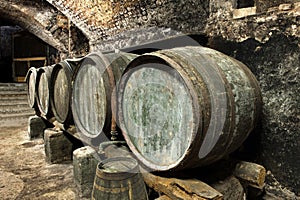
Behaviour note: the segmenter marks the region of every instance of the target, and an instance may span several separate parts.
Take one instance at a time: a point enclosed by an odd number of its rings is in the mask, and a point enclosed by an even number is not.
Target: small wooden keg
[[[139,172],[138,164],[136,160],[132,158],[126,157],[115,157],[113,158],[109,158],[99,163],[97,167],[96,172],[93,188],[92,195],[92,200],[144,200],[148,199],[145,184],[142,176]]]

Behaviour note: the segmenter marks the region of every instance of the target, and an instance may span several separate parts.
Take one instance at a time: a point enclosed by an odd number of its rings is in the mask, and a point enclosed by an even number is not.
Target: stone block
[[[79,196],[84,197],[91,197],[91,193],[93,188],[93,184],[95,176],[96,168],[99,161],[98,155],[94,149],[88,146],[86,146],[75,150],[73,153],[73,163],[74,181],[77,186],[79,190]]]
[[[234,9],[233,12],[233,19],[237,19],[242,18],[253,15],[256,15],[256,7],[247,7],[249,8]]]
[[[44,132],[44,129],[48,127],[47,126],[44,120],[40,117],[35,115],[36,116],[33,116],[29,117],[28,122],[28,135],[30,139],[39,138],[37,137],[42,137]]]
[[[291,10],[292,8],[292,4],[280,4],[278,8],[279,10],[284,11]]]
[[[73,144],[71,140],[68,138],[71,137],[66,134],[69,134],[62,131],[58,131],[54,129],[50,129],[45,129],[44,134],[44,140],[45,144],[44,145],[45,147],[46,161],[51,164],[59,163],[63,163],[70,162],[72,159]]]

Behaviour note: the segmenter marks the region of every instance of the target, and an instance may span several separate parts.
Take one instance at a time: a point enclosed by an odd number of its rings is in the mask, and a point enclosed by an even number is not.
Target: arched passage
[[[46,13],[51,14],[51,12],[50,3],[47,7],[45,3],[45,5],[38,7],[27,6],[27,9],[25,5],[16,4],[12,1],[0,0],[0,16],[5,20],[15,24],[27,30],[41,39],[58,50],[64,52],[68,51],[67,50],[66,46],[57,38],[52,35],[47,29],[47,24],[41,24],[46,20],[42,20],[38,21],[33,14],[36,13],[37,8],[41,13],[41,9],[43,9],[46,15]],[[53,14],[56,12],[53,9],[54,13]]]
[[[12,35],[14,27],[17,27],[24,31],[30,33],[37,38],[34,40],[39,40],[52,48],[56,49],[59,53],[61,58],[78,56],[86,54],[89,50],[88,41],[81,31],[70,22],[67,17],[49,3],[42,0],[21,1],[13,0],[8,1],[4,0],[0,0],[0,28],[4,26],[8,26]],[[0,66],[2,71],[3,77],[11,77],[10,73],[14,74],[14,66],[13,69],[3,70],[4,68]],[[1,53],[0,55],[0,65],[4,64],[9,65],[13,62],[1,61]],[[11,79],[1,80],[0,76],[0,82],[8,81]],[[6,49],[9,50],[14,48],[12,46]],[[8,60],[11,59],[12,56],[8,56]]]

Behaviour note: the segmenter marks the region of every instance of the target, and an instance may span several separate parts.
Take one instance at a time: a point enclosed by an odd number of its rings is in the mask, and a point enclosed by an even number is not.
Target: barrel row
[[[74,123],[82,140],[93,146],[98,146],[105,137],[111,137],[110,133],[120,128],[123,136],[129,147],[141,163],[151,170],[160,171],[177,170],[205,165],[215,162],[238,148],[243,142],[256,125],[261,108],[261,96],[258,83],[251,71],[242,63],[226,55],[212,49],[201,47],[182,47],[171,49],[162,50],[138,56],[133,54],[120,52],[107,54],[95,53],[90,54],[83,58],[75,60],[66,60],[56,65],[37,69],[31,68],[27,75],[29,105],[35,109],[37,113],[48,118],[53,117],[61,123],[68,124]]]
[[[42,67],[37,69],[33,67],[29,69],[26,80],[28,85],[28,101],[30,106],[35,109],[37,115],[50,119],[54,117],[57,122],[68,125],[75,124],[82,140],[96,147],[100,143],[99,136],[104,135],[110,137],[111,130],[118,130],[112,112],[112,96],[116,97],[116,85],[126,67],[137,55],[128,53],[111,53],[107,54],[97,53],[91,53],[83,58],[77,59],[68,59],[52,66]]]

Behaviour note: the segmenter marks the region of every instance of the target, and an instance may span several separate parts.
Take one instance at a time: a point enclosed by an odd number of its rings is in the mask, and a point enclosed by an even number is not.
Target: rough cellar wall
[[[299,194],[300,194],[300,183],[299,179],[300,171],[300,107],[300,42],[299,38],[300,34],[300,3],[295,4],[291,4],[287,10],[280,10],[280,6],[272,7],[269,12],[265,12],[255,16],[250,16],[239,19],[224,20],[220,21],[213,19],[207,24],[207,32],[210,37],[209,46],[236,58],[246,64],[255,75],[259,82],[261,88],[263,99],[263,106],[261,122],[255,133],[249,139],[245,144],[245,152],[252,155],[250,159],[262,164],[275,175],[275,178],[284,186]],[[272,180],[268,180],[270,185]]]
[[[300,37],[299,21],[300,11],[299,9],[300,3],[290,4],[290,8],[286,10],[280,10],[280,6],[273,7],[267,12],[259,13],[256,15],[247,16],[237,19],[232,19],[232,12],[228,13],[227,10],[233,11],[231,4],[222,4],[222,7],[213,7],[214,11],[211,15],[206,27],[206,32],[208,36],[212,37],[217,35],[227,40],[241,42],[246,40],[250,38],[253,38],[259,42],[264,43],[269,40],[270,36],[272,35],[272,31],[276,30],[287,36],[294,36],[298,38]],[[219,9],[225,10],[224,12],[220,12]]]
[[[255,0],[255,3],[258,9],[258,12],[264,12],[268,10],[268,9],[272,7],[276,7],[280,5],[280,4],[284,4],[288,3],[287,4],[299,2],[299,0]]]
[[[255,133],[249,139],[246,143],[246,154],[252,155],[250,159],[262,164],[275,175],[278,181],[292,190],[299,193],[300,156],[299,142],[300,132],[300,122],[299,118],[300,114],[299,104],[300,100],[299,95],[300,89],[300,67],[300,52],[298,44],[299,40],[293,37],[288,37],[275,31],[269,40],[264,44],[258,42],[252,39],[249,39],[241,43],[231,42],[218,38],[211,38],[212,46],[216,49],[236,58],[246,64],[255,75],[259,82],[261,88],[263,99],[263,107],[261,121]]]

